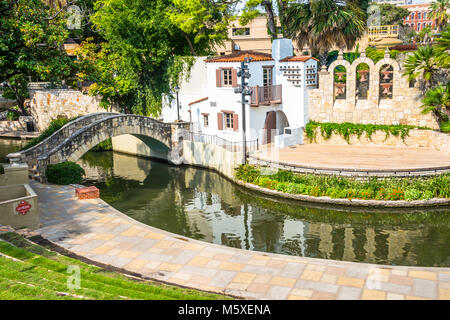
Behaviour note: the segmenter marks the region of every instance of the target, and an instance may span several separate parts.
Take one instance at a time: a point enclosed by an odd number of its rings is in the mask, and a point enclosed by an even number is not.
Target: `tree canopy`
[[[123,111],[157,117],[162,107],[163,94],[171,98],[171,90],[180,80],[183,75],[187,75],[194,60],[192,56],[212,54],[215,44],[221,43],[227,36],[228,20],[232,18],[232,8],[224,0],[97,0],[94,6],[95,13],[90,17],[94,27],[105,40],[99,44],[88,40],[83,43],[79,51],[83,72],[79,74],[82,79],[94,82],[90,89],[90,93],[102,96],[102,104],[106,106],[115,105]]]
[[[403,19],[409,15],[410,13],[408,9],[387,3],[383,3],[379,4],[376,4],[379,6],[380,10],[381,25],[394,25],[398,24],[402,25],[403,23]]]
[[[73,62],[61,48],[68,35],[64,15],[55,15],[55,10],[46,6],[43,2],[36,0],[0,0],[0,83],[3,83],[3,97],[16,100],[22,113],[26,113],[24,102],[28,95],[27,85],[29,81],[48,81],[56,83],[72,78],[76,70]]]
[[[298,43],[299,49],[307,45],[311,49],[313,53],[319,54],[321,61],[321,65],[325,65],[328,51],[335,46],[345,49],[349,49],[353,47],[357,39],[361,37],[366,27],[366,13],[362,8],[363,1],[356,1],[313,0],[313,1],[293,3],[288,7],[286,12],[282,19],[284,21],[286,35]]]

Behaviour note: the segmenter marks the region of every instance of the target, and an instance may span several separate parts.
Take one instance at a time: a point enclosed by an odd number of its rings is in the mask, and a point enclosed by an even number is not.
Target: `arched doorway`
[[[267,144],[272,142],[273,138],[276,134],[276,112],[274,111],[270,111],[266,113],[266,117],[264,125],[264,131],[263,144]]]
[[[290,126],[287,118],[283,111],[268,111],[266,115],[264,126],[263,144],[273,143],[275,135],[283,134],[284,128]]]

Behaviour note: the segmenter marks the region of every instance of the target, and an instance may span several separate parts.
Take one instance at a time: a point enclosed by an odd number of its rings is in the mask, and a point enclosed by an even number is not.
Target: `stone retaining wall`
[[[48,89],[44,90],[32,91],[30,105],[31,113],[35,120],[38,130],[41,131],[47,128],[52,119],[63,117],[71,118],[92,113],[108,111],[99,106],[100,101],[99,98],[90,96],[79,91],[68,89]]]
[[[345,60],[341,54],[327,69],[319,72],[319,87],[309,91],[309,119],[319,122],[335,122],[340,123],[347,122],[369,124],[405,124],[419,126],[424,126],[434,129],[439,129],[438,123],[432,114],[421,114],[422,97],[417,83],[411,88],[407,77],[403,76],[404,70],[396,60],[390,58],[388,52],[383,59],[375,63],[362,53],[360,58],[356,59],[352,64]],[[369,65],[369,87],[367,99],[358,98],[357,77],[357,66],[362,63]],[[384,99],[380,98],[381,83],[380,70],[386,65],[392,66],[392,99]],[[337,66],[342,66],[346,68],[345,99],[335,99],[336,93],[334,71]]]
[[[399,135],[398,137],[391,135],[386,140],[386,135],[384,131],[377,131],[373,133],[370,140],[364,133],[359,139],[356,135],[350,137],[350,145],[363,146],[381,146],[404,147],[418,147],[431,148],[438,151],[450,153],[450,134],[440,132],[432,130],[424,130],[414,129],[409,131],[409,136],[403,141]],[[316,130],[316,139],[311,142],[306,136],[304,140],[304,144],[315,144],[336,145],[349,145],[345,139],[341,135],[333,133],[331,137],[327,140],[321,135],[319,126]]]

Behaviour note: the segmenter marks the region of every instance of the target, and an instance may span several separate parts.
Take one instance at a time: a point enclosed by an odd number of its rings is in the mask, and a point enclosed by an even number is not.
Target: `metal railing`
[[[370,26],[367,31],[367,34],[370,39],[376,38],[391,37],[397,38],[399,34],[399,25],[383,25],[379,26]]]
[[[215,145],[223,148],[228,151],[235,152],[242,152],[243,148],[243,141],[235,142],[229,141],[218,136],[201,133],[187,132],[184,138],[189,141]],[[258,139],[252,140],[247,141],[246,147],[248,152],[257,151],[259,148],[259,144]]]
[[[254,106],[273,104],[278,104],[282,102],[282,85],[259,86],[252,87],[252,92],[250,104]]]

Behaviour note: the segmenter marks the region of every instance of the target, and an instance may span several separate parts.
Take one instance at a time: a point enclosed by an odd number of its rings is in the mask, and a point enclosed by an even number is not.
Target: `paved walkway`
[[[100,199],[90,200],[76,200],[73,187],[66,186],[43,185],[36,182],[29,182],[38,194],[43,227],[37,231],[41,235],[73,252],[96,261],[143,274],[158,280],[204,290],[234,295],[245,298],[256,299],[450,299],[450,268],[431,268],[397,267],[345,262],[289,256],[249,251],[221,246],[190,239],[163,231],[140,223],[117,211]]]
[[[430,148],[418,148],[410,147],[406,148],[374,146],[341,146],[308,144],[276,150],[271,149],[257,153],[253,156],[263,160],[273,160],[288,163],[299,166],[312,168],[335,169],[343,169],[375,171],[380,170],[411,170],[450,167],[450,155],[446,153],[436,151]]]

